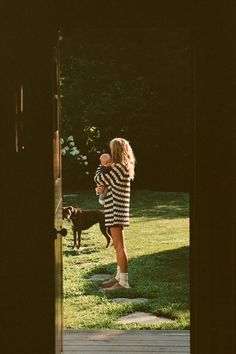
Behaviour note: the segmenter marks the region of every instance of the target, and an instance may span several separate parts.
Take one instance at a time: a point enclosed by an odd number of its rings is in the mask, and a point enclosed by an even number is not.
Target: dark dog
[[[79,250],[81,243],[81,234],[82,230],[86,230],[95,224],[99,222],[100,229],[103,235],[106,237],[107,243],[106,247],[108,247],[111,239],[110,232],[109,228],[105,228],[105,220],[104,211],[100,209],[96,209],[84,210],[79,208],[75,208],[71,206],[63,207],[63,219],[66,219],[70,221],[72,225],[74,240],[73,248],[77,247]]]

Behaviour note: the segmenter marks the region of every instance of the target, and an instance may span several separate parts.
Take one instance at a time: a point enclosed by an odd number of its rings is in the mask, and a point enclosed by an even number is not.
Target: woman
[[[119,290],[129,288],[128,275],[128,260],[124,238],[124,227],[129,226],[130,187],[130,182],[134,177],[135,158],[131,147],[128,141],[122,138],[115,138],[110,142],[110,146],[112,161],[111,168],[105,172],[101,172],[101,164],[97,170],[94,179],[99,186],[96,189],[97,193],[102,193],[105,187],[107,188],[107,193],[105,199],[104,209],[105,213],[105,224],[110,230],[113,243],[116,252],[117,266],[117,273],[115,277],[108,281],[103,283],[103,288],[107,291]]]

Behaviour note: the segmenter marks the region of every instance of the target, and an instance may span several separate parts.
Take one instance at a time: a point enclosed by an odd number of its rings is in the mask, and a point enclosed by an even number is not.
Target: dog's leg
[[[106,249],[109,245],[111,240],[111,237],[109,233],[109,231],[110,233],[109,228],[106,228],[104,222],[99,222],[100,229],[102,233],[106,238],[107,242]]]
[[[73,248],[77,247],[76,246],[76,242],[77,236],[76,234],[77,232],[74,228],[73,231]]]
[[[77,237],[78,235],[77,242],[77,249],[79,249],[81,245],[81,235],[82,231],[80,230],[78,230]]]

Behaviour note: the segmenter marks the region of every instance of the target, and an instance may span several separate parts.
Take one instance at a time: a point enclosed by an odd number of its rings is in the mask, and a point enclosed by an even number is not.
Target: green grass
[[[69,225],[65,220],[64,225],[68,230],[68,235],[64,240],[64,328],[99,328],[122,329],[189,329],[190,325],[189,300],[189,197],[187,193],[168,193],[143,190],[132,192],[130,226],[125,229],[127,251],[129,258],[129,280],[132,288],[121,292],[109,293],[101,293],[100,282],[94,282],[89,279],[93,274],[104,273],[115,274],[116,268],[114,247],[105,248],[106,242],[97,225],[84,232],[82,238],[82,246],[86,248],[80,251],[72,250],[72,233]],[[124,325],[114,323],[120,317],[137,311],[144,311],[176,320],[172,323],[160,324],[134,324]],[[97,197],[93,191],[82,191],[72,195],[64,195],[63,204],[84,208],[99,208]],[[150,299],[146,304],[116,303],[109,301],[113,297],[144,297]]]

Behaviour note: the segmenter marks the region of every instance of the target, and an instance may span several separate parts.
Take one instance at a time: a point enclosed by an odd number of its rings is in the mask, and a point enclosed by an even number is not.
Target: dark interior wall
[[[1,85],[3,85],[2,105],[4,121],[3,122],[2,161],[3,180],[1,186],[1,195],[3,202],[3,219],[1,237],[1,326],[1,352],[5,354],[18,353],[46,353],[51,354],[55,345],[54,332],[55,328],[54,257],[54,240],[53,229],[54,225],[53,204],[54,200],[53,189],[52,142],[52,121],[51,117],[52,105],[51,92],[52,74],[51,70],[52,46],[52,34],[38,31],[28,23],[10,22],[11,26],[5,28],[4,37],[6,46],[2,52],[1,73]],[[16,88],[19,83],[23,83],[24,97],[24,107],[20,124],[23,129],[21,135],[24,148],[16,152],[15,126],[16,122]]]
[[[102,0],[99,1],[93,0],[88,1],[84,0],[77,1],[75,0],[69,1],[59,1],[57,9],[58,11],[58,19],[62,28],[72,32],[75,27],[88,28],[101,28],[109,26],[110,28],[120,26],[132,27],[155,26],[157,25],[184,24],[190,23],[193,17],[192,8],[192,3],[185,0],[178,1],[178,3],[171,0],[162,1],[148,0],[144,1],[128,0],[130,1]]]
[[[219,3],[213,8],[207,5],[200,4],[196,8],[196,17],[194,37],[194,112],[195,116],[194,137],[194,170],[191,224],[191,252],[192,306],[191,310],[192,318],[192,353],[212,354],[231,353],[235,351],[235,244],[235,183],[236,179],[235,170],[236,157],[235,152],[235,112],[233,83],[235,79],[235,67],[232,54],[232,43],[233,45],[231,14],[232,8]]]

